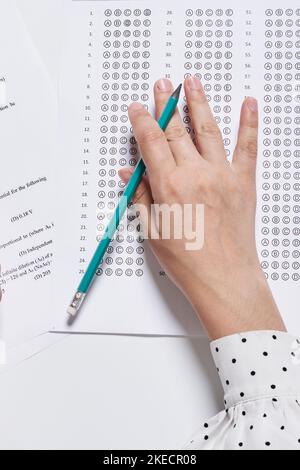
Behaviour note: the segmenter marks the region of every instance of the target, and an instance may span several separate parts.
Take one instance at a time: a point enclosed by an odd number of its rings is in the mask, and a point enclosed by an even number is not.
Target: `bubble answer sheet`
[[[0,11],[0,138],[1,145],[0,200],[1,225],[0,240],[0,283],[3,294],[0,310],[0,341],[4,341],[7,348],[15,348],[22,343],[23,350],[26,341],[49,330],[49,324],[52,312],[51,297],[51,278],[53,259],[54,222],[53,203],[53,183],[52,174],[56,127],[56,102],[52,87],[13,1],[9,0],[1,0]]]
[[[242,100],[248,95],[257,96],[260,107],[260,132],[257,180],[258,198],[257,227],[257,244],[262,265],[289,329],[299,330],[300,320],[298,309],[300,273],[300,5],[294,0],[286,2],[261,0],[249,2],[211,0],[206,8],[195,0],[163,2],[138,1],[134,2],[65,0],[67,23],[60,84],[60,138],[61,150],[57,168],[60,177],[58,235],[58,284],[55,288],[56,315],[52,330],[57,331],[180,335],[201,333],[201,327],[188,303],[167,278],[142,239],[136,236],[132,218],[123,219],[122,225],[98,270],[98,276],[77,319],[70,328],[66,323],[66,310],[123,189],[117,174],[118,169],[125,166],[134,166],[140,157],[136,143],[132,136],[127,114],[128,105],[134,101],[143,102],[153,114],[153,83],[163,76],[171,79],[176,87],[187,75],[194,74],[201,79],[223,136],[227,157],[231,159],[235,143]],[[183,95],[179,106],[184,123],[189,131],[190,119]]]

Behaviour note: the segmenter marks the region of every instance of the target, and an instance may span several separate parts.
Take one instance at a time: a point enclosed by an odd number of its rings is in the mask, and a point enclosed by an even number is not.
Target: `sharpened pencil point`
[[[176,99],[177,100],[179,100],[180,95],[182,87],[182,84],[180,84],[174,92],[173,91],[172,97]]]

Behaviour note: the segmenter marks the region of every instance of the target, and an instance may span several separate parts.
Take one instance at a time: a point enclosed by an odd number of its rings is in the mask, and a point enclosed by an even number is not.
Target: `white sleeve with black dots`
[[[225,410],[205,423],[201,427],[185,447],[185,449],[216,450],[300,450],[300,340],[287,333],[271,331],[256,331],[226,337],[211,343],[211,348],[214,359],[224,390]]]

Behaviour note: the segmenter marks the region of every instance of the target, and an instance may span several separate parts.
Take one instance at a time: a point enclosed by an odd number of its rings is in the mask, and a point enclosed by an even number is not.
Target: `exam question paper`
[[[234,0],[222,1],[214,0],[205,7],[195,0],[154,3],[149,1],[130,2],[65,0],[67,22],[60,85],[60,138],[61,150],[57,166],[61,176],[59,186],[58,236],[59,240],[57,274],[59,285],[56,290],[57,319],[52,330],[121,333],[164,334],[202,334],[199,322],[181,294],[172,286],[140,237],[135,235],[132,218],[123,219],[121,227],[98,270],[98,276],[78,318],[71,327],[67,327],[65,311],[84,272],[123,189],[117,174],[119,167],[135,165],[140,156],[128,122],[127,109],[131,101],[141,101],[153,112],[152,86],[161,75],[170,78],[176,87],[188,75],[195,74],[201,79],[222,135],[229,162],[235,145],[241,104],[245,96],[252,95],[259,99],[261,121],[259,145],[258,183],[257,244],[261,262],[288,327],[298,330],[300,325],[298,307],[300,272],[300,220],[299,216],[300,118],[300,9],[297,0],[289,0],[284,6],[281,1],[255,1],[250,3]],[[188,108],[183,95],[179,106],[187,131],[191,132]]]
[[[53,152],[55,143],[56,121],[56,104],[53,89],[13,1],[2,0],[0,7],[0,154],[1,161],[0,182],[0,208],[1,220],[0,243],[0,283],[3,294],[1,309],[2,336],[8,348],[13,347],[48,330],[52,308],[51,276],[54,256],[53,165]]]
[[[16,4],[19,10],[26,27],[30,34],[34,44],[50,76],[52,84],[57,95],[58,80],[61,46],[62,34],[64,25],[63,6],[63,0],[16,0]],[[55,25],[55,33],[52,26]]]

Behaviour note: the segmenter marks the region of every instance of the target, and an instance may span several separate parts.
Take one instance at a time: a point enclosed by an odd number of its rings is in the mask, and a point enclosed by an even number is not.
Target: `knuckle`
[[[164,136],[161,130],[159,129],[151,129],[147,130],[143,130],[145,131],[141,134],[139,141],[140,139],[140,144],[148,145],[151,144],[159,142],[163,140]]]
[[[168,142],[176,141],[183,138],[184,137],[186,132],[185,130],[182,126],[178,125],[175,125],[168,127],[165,133],[166,137]]]
[[[195,131],[196,138],[201,138],[205,137],[214,138],[220,138],[221,134],[219,128],[216,123],[212,122],[206,122],[208,123],[203,123],[200,127],[196,128]]]

